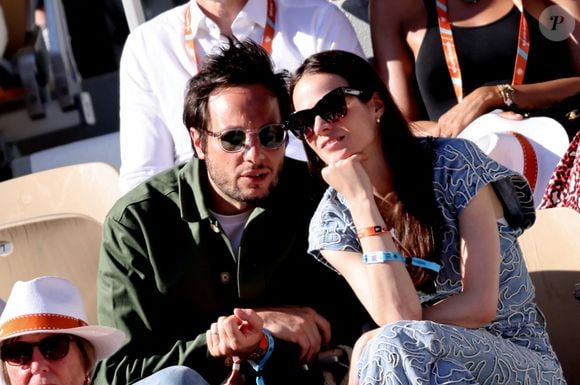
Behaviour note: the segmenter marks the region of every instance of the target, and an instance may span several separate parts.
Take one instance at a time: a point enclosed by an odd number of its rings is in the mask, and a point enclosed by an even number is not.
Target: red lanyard
[[[439,29],[444,53],[451,78],[455,94],[458,102],[461,102],[463,97],[463,89],[462,78],[452,32],[451,24],[448,17],[447,0],[435,0],[438,17]],[[513,0],[513,2],[520,12],[520,18],[517,53],[516,56],[512,81],[512,85],[522,84],[524,77],[528,55],[529,47],[529,32],[527,22],[524,15],[523,0]]]
[[[272,43],[275,31],[276,7],[274,0],[268,0],[267,19],[262,38],[261,46],[270,54],[272,50]],[[191,14],[190,5],[185,7],[184,22],[184,36],[185,48],[190,58],[197,68],[199,68],[200,64],[197,59],[197,56],[195,52],[195,47],[194,36],[191,27]]]

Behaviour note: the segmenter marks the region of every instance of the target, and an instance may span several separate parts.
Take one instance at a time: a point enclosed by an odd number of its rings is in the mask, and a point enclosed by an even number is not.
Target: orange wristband
[[[251,361],[259,362],[268,350],[269,344],[269,342],[268,338],[265,333],[263,333],[258,346],[248,357],[248,359],[253,360]]]
[[[382,226],[370,226],[372,227],[367,227],[357,231],[357,236],[360,238],[364,237],[369,236],[381,235],[382,234],[390,231],[390,229],[386,227]]]

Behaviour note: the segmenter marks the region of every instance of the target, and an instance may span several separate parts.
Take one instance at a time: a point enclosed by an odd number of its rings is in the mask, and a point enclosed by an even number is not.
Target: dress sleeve
[[[437,200],[443,211],[444,215],[450,218],[456,218],[479,191],[483,187],[488,184],[492,185],[503,207],[505,219],[513,229],[519,228],[523,230],[531,226],[535,219],[535,209],[531,189],[526,179],[520,174],[503,166],[486,155],[473,142],[463,139],[439,139],[434,142],[434,157],[433,161],[434,187]]]
[[[343,251],[362,252],[362,250],[350,212],[345,203],[341,195],[334,188],[329,188],[325,193],[310,223],[309,234],[309,248],[308,252],[321,262],[338,273],[320,253],[321,250],[332,250]]]

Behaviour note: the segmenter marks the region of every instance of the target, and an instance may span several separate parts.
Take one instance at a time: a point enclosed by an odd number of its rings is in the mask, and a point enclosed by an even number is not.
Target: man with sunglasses
[[[331,49],[347,50],[364,57],[364,53],[356,33],[347,16],[332,0],[188,0],[139,26],[131,32],[123,49],[120,65],[120,119],[121,153],[120,187],[124,193],[153,175],[174,165],[189,160],[193,152],[189,144],[189,139],[181,121],[181,99],[186,82],[203,64],[207,55],[215,48],[223,44],[226,36],[252,40],[261,44],[271,55],[277,69],[295,70],[310,54]],[[303,145],[290,134],[286,153],[289,157],[305,160]]]
[[[306,163],[284,157],[288,134],[284,122],[290,112],[286,73],[274,73],[268,53],[256,43],[231,41],[228,46],[208,57],[203,68],[187,85],[183,117],[198,156],[185,164],[159,174],[122,197],[110,212],[105,223],[98,281],[99,322],[105,325],[113,325],[127,333],[128,341],[119,352],[100,365],[95,378],[95,384],[127,384],[151,375],[149,380],[175,384],[164,377],[177,365],[195,371],[211,384],[244,382],[270,385],[301,384],[325,384],[318,357],[321,351],[338,344],[352,346],[368,316],[344,280],[306,254],[308,225],[322,190],[308,173]],[[336,372],[347,371],[337,363]]]

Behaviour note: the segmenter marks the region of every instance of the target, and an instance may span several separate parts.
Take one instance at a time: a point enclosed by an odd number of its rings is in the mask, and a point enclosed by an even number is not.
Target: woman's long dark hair
[[[290,93],[292,94],[297,83],[305,74],[330,74],[337,75],[345,79],[349,87],[363,91],[365,96],[362,101],[367,102],[374,92],[378,93],[384,103],[384,112],[380,120],[380,137],[385,158],[391,169],[393,182],[394,192],[385,198],[395,206],[383,205],[381,210],[380,198],[378,202],[381,213],[387,224],[393,228],[402,246],[400,250],[404,255],[418,257],[440,263],[441,249],[441,236],[440,231],[441,215],[434,196],[432,169],[432,152],[429,140],[421,142],[411,133],[407,122],[393,100],[384,83],[370,64],[364,59],[347,51],[333,50],[312,55],[297,69],[291,80]],[[408,266],[409,273],[417,289],[427,293],[433,292],[436,274],[430,270]],[[309,146],[304,144],[311,171],[318,176],[325,164]]]

